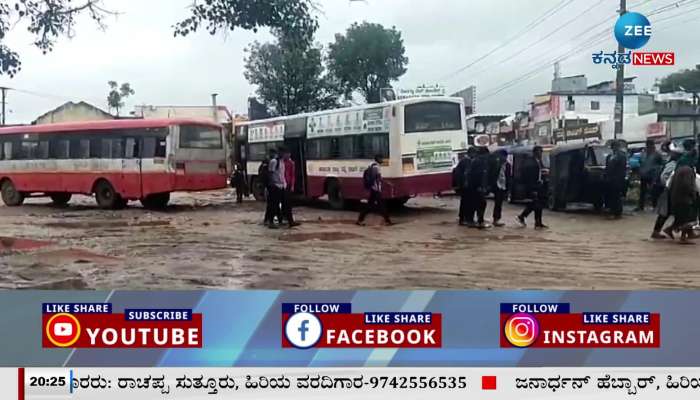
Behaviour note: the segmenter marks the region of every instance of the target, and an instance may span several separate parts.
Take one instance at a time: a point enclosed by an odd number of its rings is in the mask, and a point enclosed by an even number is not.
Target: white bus
[[[238,161],[245,166],[254,195],[260,200],[265,194],[257,175],[259,166],[269,150],[283,145],[291,150],[297,174],[295,193],[301,197],[318,198],[326,195],[333,208],[343,208],[348,201],[357,201],[367,196],[362,180],[363,173],[376,155],[383,155],[384,162],[381,168],[384,179],[383,195],[393,203],[402,204],[415,195],[447,191],[451,189],[451,170],[457,162],[457,154],[467,149],[467,136],[463,99],[449,97],[431,97],[410,99],[254,121],[237,124],[234,131],[240,148],[235,152],[242,155]]]

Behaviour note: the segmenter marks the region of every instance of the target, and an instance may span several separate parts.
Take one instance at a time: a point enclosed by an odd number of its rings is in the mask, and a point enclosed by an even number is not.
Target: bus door
[[[141,147],[143,147],[141,138],[135,137],[126,137],[125,142],[125,156],[122,162],[122,181],[124,190],[126,197],[135,198],[142,198],[143,193]]]
[[[293,192],[297,194],[306,195],[306,162],[304,144],[304,140],[301,138],[287,138],[284,143],[291,153],[291,158],[295,164],[296,183]]]

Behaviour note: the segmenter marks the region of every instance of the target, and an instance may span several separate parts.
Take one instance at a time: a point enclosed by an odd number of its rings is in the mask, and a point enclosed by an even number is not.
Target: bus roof
[[[50,124],[32,125],[16,126],[0,128],[0,135],[11,134],[24,134],[55,133],[71,131],[86,131],[124,129],[155,128],[162,128],[177,125],[196,125],[207,126],[221,129],[222,126],[207,120],[182,118],[173,118],[171,119],[130,119],[70,122]]]
[[[375,108],[397,105],[401,105],[418,103],[434,101],[451,102],[459,103],[464,101],[461,97],[449,97],[420,97],[397,100],[387,102],[368,104],[350,107],[338,108],[306,113],[255,120],[238,123],[235,123],[235,126],[239,126],[254,125],[264,123],[270,123],[283,121],[291,119],[330,114],[339,112],[358,111]]]

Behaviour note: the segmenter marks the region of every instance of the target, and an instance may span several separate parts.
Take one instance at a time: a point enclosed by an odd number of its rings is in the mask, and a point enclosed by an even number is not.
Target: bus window
[[[156,144],[155,153],[155,157],[158,158],[165,158],[167,153],[167,142],[165,138],[158,138]]]
[[[89,150],[90,148],[89,154],[90,152],[89,158],[94,158],[92,159],[101,158],[101,154],[102,144],[101,139],[90,139]]]
[[[32,159],[36,159],[37,150],[38,146],[38,141],[22,141],[20,145],[20,151],[18,159],[26,159],[30,160]]]
[[[153,158],[155,157],[156,145],[156,138],[152,137],[147,137],[143,138],[143,150],[141,156],[143,158]]]
[[[414,104],[406,105],[404,109],[405,117],[405,133],[427,132],[453,130],[462,130],[461,109],[458,103],[432,101]]]
[[[38,159],[48,159],[49,157],[49,141],[40,141],[38,145],[38,147],[36,157]]]
[[[180,148],[211,149],[220,149],[223,147],[221,131],[212,127],[199,126],[183,125],[180,128]]]
[[[13,143],[10,141],[8,141],[3,143],[3,147],[4,151],[3,150],[4,155],[2,159],[6,160],[10,160],[14,157],[12,157]]]
[[[381,155],[385,158],[389,158],[389,136],[386,132],[382,134],[376,134],[365,136],[364,141],[364,158],[372,159],[377,155]]]
[[[90,157],[90,143],[89,139],[72,139],[70,142],[70,159],[86,159]]]
[[[332,138],[319,138],[307,141],[307,158],[310,159],[320,160],[333,158],[334,153],[333,150],[333,142]]]
[[[70,140],[58,139],[60,140],[55,140],[51,142],[50,148],[51,158],[56,159],[68,159],[70,156]]]
[[[127,138],[125,144],[125,158],[130,159],[139,157],[139,153],[138,149],[137,140],[134,138]]]
[[[250,161],[261,161],[265,159],[267,152],[267,147],[265,143],[255,143],[249,145],[250,149]]]

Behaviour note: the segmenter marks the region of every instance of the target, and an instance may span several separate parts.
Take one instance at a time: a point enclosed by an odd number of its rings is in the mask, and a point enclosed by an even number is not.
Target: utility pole
[[[1,95],[1,121],[0,119],[1,124],[0,125],[5,126],[6,124],[6,92],[11,89],[10,88],[4,87],[0,87]]]
[[[625,65],[621,62],[618,66],[616,80],[616,98],[614,114],[614,139],[617,140],[617,138],[623,134],[624,97],[624,75]],[[623,16],[627,11],[626,8],[626,0],[620,0],[619,16]],[[622,44],[618,44],[618,55],[624,53],[625,49]]]

